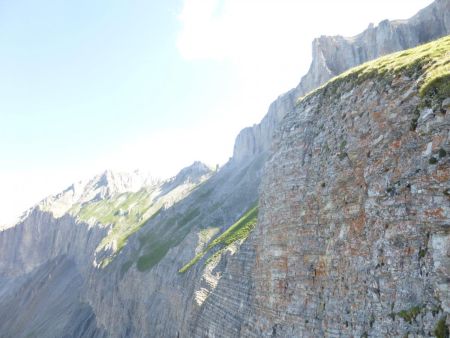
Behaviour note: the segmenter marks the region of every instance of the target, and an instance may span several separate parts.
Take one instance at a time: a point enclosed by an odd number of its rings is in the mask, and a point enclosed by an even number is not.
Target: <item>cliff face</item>
[[[268,112],[259,124],[243,129],[238,135],[235,141],[234,147],[233,158],[234,161],[239,162],[250,159],[255,156],[268,152],[272,141],[273,134],[284,115],[294,107],[298,97],[296,90],[294,89],[281,96],[270,105]]]
[[[87,336],[106,337],[190,336],[192,331],[199,330],[193,323],[202,323],[203,305],[221,282],[222,272],[227,270],[227,259],[237,253],[243,240],[232,240],[226,245],[211,249],[202,260],[183,273],[178,271],[205,247],[212,237],[222,233],[256,202],[262,166],[265,160],[262,156],[237,166],[230,162],[215,174],[198,162],[183,170],[175,177],[165,182],[143,181],[139,184],[120,184],[120,182],[137,182],[122,175],[107,172],[87,182],[73,185],[62,193],[45,200],[28,212],[21,223],[0,233],[0,331],[4,337],[25,337],[32,335],[51,337],[83,337]],[[253,266],[244,256],[238,259],[247,271]],[[236,278],[235,284],[240,286],[247,295],[247,283],[242,283]],[[145,220],[142,225],[134,221],[135,217]],[[122,247],[117,244],[125,238],[126,244]],[[231,294],[235,289],[225,288]],[[211,262],[205,262],[215,254]]]
[[[269,151],[273,134],[282,118],[293,109],[298,98],[303,96],[332,78],[351,68],[384,55],[394,52],[414,47],[419,45],[450,34],[450,0],[437,0],[408,20],[388,21],[383,21],[376,27],[372,24],[363,32],[356,36],[348,38],[340,36],[323,36],[313,41],[312,46],[312,62],[308,72],[301,80],[297,87],[280,96],[270,106],[267,114],[260,123],[241,131],[236,140],[233,157],[237,159],[247,158],[261,152]]]
[[[91,227],[87,224],[78,222],[69,214],[57,219],[49,212],[42,211],[37,207],[28,213],[27,217],[19,224],[0,233],[0,281],[0,332],[3,337],[25,337],[29,336],[50,337],[61,337],[65,335],[72,337],[82,337],[88,335],[102,336],[102,329],[97,327],[93,310],[83,296],[85,291],[85,280],[92,266],[96,246],[107,233],[107,228],[95,226]]]
[[[384,55],[398,51],[408,49],[450,34],[450,2],[446,0],[438,0],[424,9],[408,20],[400,20],[394,21],[384,20],[376,27],[372,24],[363,32],[356,36],[348,38],[340,36],[323,36],[314,40],[312,46],[313,60],[308,73],[304,76],[296,89],[298,96],[302,96],[332,78],[351,68]]]
[[[222,314],[213,315],[213,321],[207,322],[208,313],[204,311],[205,307],[214,302],[214,297],[220,297],[222,306],[224,296],[220,290],[233,296],[225,307],[227,312],[232,311],[230,304],[234,303],[236,291],[240,288],[243,294],[248,294],[249,281],[240,279],[241,275],[235,275],[235,281],[230,283],[226,272],[238,263],[228,264],[229,257],[235,257],[242,267],[248,271],[252,267],[251,256],[240,256],[241,241],[236,241],[219,251],[212,249],[201,259],[184,272],[179,271],[200,253],[213,238],[222,233],[242,215],[257,199],[261,170],[265,158],[257,158],[240,167],[229,164],[223,168],[182,200],[157,215],[147,222],[135,236],[130,237],[125,248],[106,268],[93,270],[87,289],[87,297],[97,316],[96,319],[100,326],[107,328],[108,334],[113,337],[186,337],[195,336],[195,332],[200,332],[203,325],[210,329],[215,325],[220,326]],[[217,334],[226,334],[226,330],[218,330]],[[232,331],[236,324],[229,322]]]
[[[438,321],[449,315],[448,277],[450,273],[450,205],[448,197],[450,162],[447,152],[450,146],[450,110],[448,106],[433,110],[419,99],[417,80],[422,74],[407,75],[400,73],[391,78],[386,75],[377,80],[369,79],[354,87],[350,78],[344,79],[305,99],[284,118],[277,133],[273,154],[267,164],[261,190],[259,223],[255,240],[256,262],[252,277],[254,281],[254,312],[244,336],[373,336],[378,337],[412,335],[432,336]],[[448,37],[443,48],[448,50],[450,41]]]
[[[446,38],[428,46],[394,55],[361,67],[330,82],[297,103],[296,89],[274,101],[262,123],[238,135],[233,159],[216,173],[197,161],[170,180],[162,182],[136,175],[126,175],[107,172],[87,182],[73,185],[59,195],[48,198],[34,208],[14,227],[0,232],[0,333],[6,337],[42,336],[47,337],[198,337],[327,336],[431,336],[438,327],[444,330],[449,320],[450,231],[449,175],[450,129],[450,102],[448,88],[448,53],[450,40]],[[404,24],[423,21],[427,15],[436,15],[437,20],[447,15],[432,8],[448,8],[449,1],[438,1]],[[254,225],[259,210],[259,224]]]

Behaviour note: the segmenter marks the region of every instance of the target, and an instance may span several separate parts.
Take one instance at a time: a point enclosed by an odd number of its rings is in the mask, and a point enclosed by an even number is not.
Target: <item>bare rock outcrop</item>
[[[29,211],[15,227],[0,232],[0,333],[7,337],[45,336],[140,337],[339,337],[432,336],[439,325],[444,330],[449,325],[450,223],[449,184],[450,160],[450,99],[434,98],[433,105],[418,94],[425,75],[421,66],[381,76],[369,76],[358,82],[350,77],[332,82],[297,103],[297,98],[350,67],[389,51],[409,47],[448,33],[448,0],[438,0],[410,20],[402,22],[384,22],[351,39],[334,37],[316,39],[313,66],[300,85],[275,101],[260,124],[243,130],[237,138],[232,160],[215,173],[198,161],[165,183],[107,172],[89,181],[72,186],[60,194],[47,199]],[[230,246],[210,245],[240,220],[242,215],[255,206],[259,196],[259,222],[247,237],[239,237],[241,229],[229,233]]]
[[[248,337],[274,336],[285,337],[340,337],[344,336],[379,337],[405,336],[409,334],[427,337],[434,336],[436,327],[449,325],[450,225],[450,206],[448,194],[450,174],[450,110],[441,108],[434,111],[419,98],[417,75],[410,77],[400,73],[392,78],[368,79],[354,87],[350,80],[333,83],[306,98],[284,118],[276,134],[273,153],[268,162],[262,183],[260,203],[261,212],[255,240],[256,260],[252,276],[254,283],[252,308],[254,312],[242,335]]]
[[[302,78],[297,87],[280,96],[271,104],[267,113],[260,123],[242,130],[236,139],[233,158],[238,161],[269,150],[273,134],[282,118],[293,109],[298,98],[303,96],[323,84],[327,81],[351,68],[384,55],[394,52],[414,47],[450,34],[450,0],[437,0],[408,20],[383,21],[377,26],[371,25],[363,32],[353,37],[331,36],[322,36],[314,40],[312,44],[312,62],[308,72]]]

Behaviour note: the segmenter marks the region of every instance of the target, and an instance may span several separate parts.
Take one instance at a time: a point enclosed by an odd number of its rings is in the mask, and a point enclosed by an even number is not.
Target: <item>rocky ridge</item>
[[[76,204],[82,205],[97,200],[104,200],[126,192],[136,192],[144,187],[152,187],[161,182],[147,174],[142,174],[138,170],[130,173],[124,172],[115,172],[107,169],[105,172],[86,181],[80,181],[71,185],[61,193],[46,198],[37,205],[41,210],[51,212],[56,218],[60,217],[69,211]]]
[[[2,283],[0,290],[0,331],[8,337],[18,337],[33,334],[49,337],[61,337],[63,331],[72,337],[95,336],[173,336],[190,331],[188,319],[215,288],[221,276],[215,272],[209,276],[203,270],[204,260],[184,274],[178,272],[212,236],[223,231],[240,217],[256,201],[261,169],[264,159],[260,157],[248,162],[245,166],[237,167],[230,163],[216,173],[197,161],[172,179],[143,186],[113,190],[103,175],[45,200],[31,210],[22,222],[0,234],[0,276]],[[241,244],[237,242],[217,257],[233,255]],[[62,299],[48,298],[48,291],[53,288],[60,290]],[[54,212],[61,210],[61,205],[70,211],[61,216]],[[21,317],[35,318],[25,327]],[[118,249],[116,244],[121,237],[126,243]],[[42,325],[54,319],[58,321],[58,325]],[[208,266],[210,270],[219,263],[217,259]],[[135,215],[143,220],[134,223]],[[111,245],[103,245],[106,239]],[[113,187],[122,187],[114,182]],[[132,231],[126,232],[131,224]],[[40,311],[44,306],[48,311]]]
[[[377,26],[371,25],[363,32],[353,37],[331,36],[322,36],[314,40],[312,44],[312,62],[308,71],[297,86],[279,97],[271,104],[266,115],[259,124],[243,129],[237,137],[235,142],[233,158],[239,160],[250,157],[256,154],[269,151],[273,135],[279,123],[286,114],[292,111],[298,99],[323,84],[327,81],[351,68],[384,55],[394,52],[414,47],[419,45],[450,34],[450,2],[446,0],[437,0],[407,20],[383,21]]]

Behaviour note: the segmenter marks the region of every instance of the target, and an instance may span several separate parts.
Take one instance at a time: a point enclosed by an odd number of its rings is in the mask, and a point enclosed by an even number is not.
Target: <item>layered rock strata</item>
[[[399,73],[392,78],[387,75],[377,79],[370,78],[355,86],[350,78],[335,82],[305,99],[284,118],[276,135],[273,154],[268,162],[262,184],[260,202],[260,222],[255,236],[256,259],[252,277],[254,281],[252,315],[242,336],[310,337],[315,336],[333,337],[352,336],[371,337],[414,336],[432,337],[441,320],[449,324],[450,228],[450,203],[448,192],[450,181],[450,109],[439,102],[438,109],[433,111],[418,95],[419,74]]]
[[[377,26],[371,25],[363,32],[353,37],[331,36],[322,36],[314,40],[312,44],[312,62],[308,71],[297,86],[279,97],[271,104],[267,113],[260,123],[242,130],[236,138],[233,158],[238,161],[269,150],[273,134],[282,118],[293,109],[298,98],[303,96],[332,78],[351,68],[384,55],[394,52],[414,47],[450,34],[450,0],[437,0],[408,20],[383,21]]]
[[[294,89],[273,103],[262,123],[238,136],[233,159],[216,173],[197,162],[169,181],[161,182],[106,173],[82,186],[74,185],[59,195],[47,199],[31,211],[13,228],[0,232],[0,332],[6,337],[46,336],[143,337],[250,337],[273,336],[285,337],[400,336],[432,336],[439,325],[445,327],[449,322],[449,175],[449,100],[427,102],[419,97],[418,90],[424,79],[422,68],[383,76],[369,76],[355,82],[351,76],[333,82],[296,104],[299,93]],[[260,223],[245,242],[238,241],[222,252],[214,249],[184,272],[179,271],[242,216],[258,199],[260,193]],[[448,29],[448,1],[439,0],[407,22],[391,26],[420,28],[393,28],[393,37],[404,29],[419,36],[406,41],[418,43]],[[109,222],[136,215],[137,223],[120,223],[125,230]],[[260,187],[263,166],[272,147],[272,152]],[[365,46],[364,37],[347,41]],[[341,70],[351,65],[334,60]],[[327,78],[319,75],[316,86]],[[344,52],[328,58],[347,56]],[[106,257],[105,265],[97,263]]]

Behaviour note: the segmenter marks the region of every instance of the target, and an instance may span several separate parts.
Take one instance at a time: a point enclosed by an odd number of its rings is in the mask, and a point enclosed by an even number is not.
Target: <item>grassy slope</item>
[[[383,78],[388,79],[400,73],[403,73],[410,76],[418,76],[423,75],[419,83],[419,93],[422,98],[429,101],[434,99],[441,100],[450,96],[450,35],[440,39],[411,49],[391,54],[363,64],[351,69],[332,79],[322,86],[299,99],[297,103],[319,92],[334,92],[338,86],[344,82],[351,82],[356,85],[370,78]]]
[[[220,248],[218,252],[222,251],[232,244],[238,241],[245,240],[248,236],[251,230],[256,226],[258,213],[258,207],[254,206],[247,211],[240,219],[208,244],[205,249],[198,254],[189,262],[180,269],[179,272],[183,273],[187,271],[194,265],[214,248]]]
[[[103,224],[113,224],[112,229],[99,245],[98,249],[101,249],[116,241],[115,252],[117,254],[124,247],[129,236],[136,232],[148,219],[155,216],[159,213],[161,206],[153,203],[149,193],[146,189],[142,189],[134,193],[123,193],[111,199],[98,201],[81,206],[77,205],[70,210],[70,213],[77,216],[81,221],[87,221],[94,219]]]
[[[143,227],[143,225],[163,212],[164,199],[153,200],[152,195],[153,191],[144,188],[137,192],[124,193],[109,199],[73,206],[69,212],[82,221],[88,222],[93,221],[106,225],[111,223],[112,229],[96,249],[100,250],[109,247],[113,248],[113,255],[105,258],[100,263],[102,267],[106,267],[124,247],[129,237]],[[178,245],[188,234],[192,226],[191,222],[201,214],[200,209],[194,206],[182,213],[175,213],[170,217],[162,217],[152,230],[139,237],[140,245],[139,254],[121,267],[124,274],[135,262],[139,271],[145,271],[150,269],[164,257],[170,248]],[[207,200],[213,189],[205,191],[200,189],[196,201],[198,206]]]
[[[171,248],[179,245],[189,232],[193,224],[193,222],[201,213],[198,208],[192,208],[181,214],[175,214],[174,216],[170,217],[147,233],[139,237],[140,245],[140,255],[137,261],[137,267],[140,272],[149,270],[159,262],[167,253]]]

